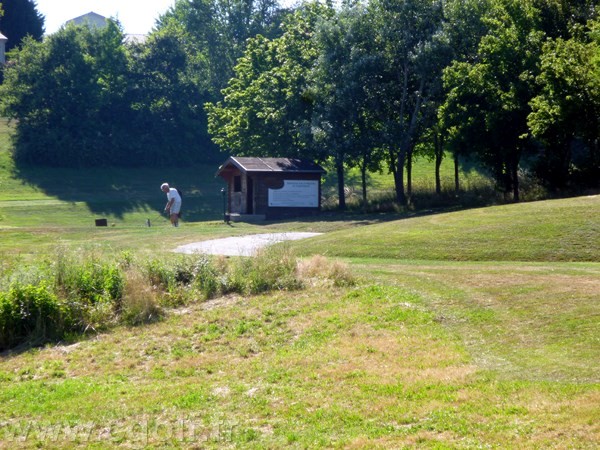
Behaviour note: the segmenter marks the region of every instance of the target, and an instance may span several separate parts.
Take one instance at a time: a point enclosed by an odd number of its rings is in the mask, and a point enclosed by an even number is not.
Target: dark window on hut
[[[234,176],[233,181],[233,191],[236,192],[241,192],[241,176]]]

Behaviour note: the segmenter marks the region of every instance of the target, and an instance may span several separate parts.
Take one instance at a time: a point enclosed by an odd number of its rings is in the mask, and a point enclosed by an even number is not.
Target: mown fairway
[[[323,236],[288,245],[306,261],[315,253],[345,261],[358,280],[355,286],[339,287],[316,281],[302,290],[257,296],[231,296],[206,301],[192,300],[180,307],[167,309],[165,318],[154,324],[87,333],[43,348],[10,352],[0,355],[0,448],[421,448],[596,448],[600,438],[600,196],[496,207],[411,218],[374,216],[260,225],[238,224],[229,227],[221,222],[220,184],[213,177],[215,167],[177,171],[68,171],[54,169],[19,175],[5,152],[0,152],[0,275],[22,273],[39,259],[52,258],[59,246],[108,255],[126,250],[136,257],[167,255],[179,244],[234,234],[289,230],[325,232]],[[164,202],[158,187],[163,180],[175,181],[180,175],[191,213],[180,229],[169,228],[159,214]],[[92,226],[95,217],[106,217],[116,226],[103,229]],[[146,217],[156,217],[150,228],[145,226]],[[73,182],[71,191],[58,187]]]
[[[429,215],[413,219],[388,222],[364,229],[358,228],[351,231],[334,232],[301,245],[301,251],[309,255],[325,248],[328,255],[344,257],[411,260],[510,261],[598,261],[600,253],[600,195],[571,199],[526,203],[475,209],[459,212]]]

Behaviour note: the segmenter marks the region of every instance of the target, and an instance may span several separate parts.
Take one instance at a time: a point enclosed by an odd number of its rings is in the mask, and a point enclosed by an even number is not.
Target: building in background
[[[82,25],[86,25],[92,27],[102,28],[106,26],[107,18],[101,15],[94,12],[90,12],[85,14],[69,20],[64,25],[71,23],[78,26]]]
[[[0,64],[5,64],[5,45],[8,40],[4,35],[0,33]]]
[[[85,25],[91,28],[102,28],[106,26],[108,19],[105,17],[92,11],[90,12],[72,19],[68,20],[65,24],[73,23],[74,25],[81,26]],[[136,43],[137,44],[145,42],[147,36],[142,34],[124,34],[125,42],[132,44]]]
[[[319,214],[321,207],[321,178],[326,172],[321,166],[310,160],[284,158],[230,157],[218,170],[217,175],[227,182],[227,188],[225,192],[224,206],[229,212],[232,221],[247,221],[268,220]]]

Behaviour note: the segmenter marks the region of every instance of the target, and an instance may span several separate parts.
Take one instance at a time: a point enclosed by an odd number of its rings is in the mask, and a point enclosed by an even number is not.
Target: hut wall
[[[320,203],[321,191],[320,182],[321,178],[320,174],[310,174],[302,173],[298,174],[290,173],[276,173],[272,174],[260,174],[248,175],[253,178],[254,186],[254,213],[257,214],[265,215],[267,219],[275,219],[279,218],[317,214],[320,210]],[[282,188],[285,180],[313,180],[319,182],[318,201],[318,206],[313,208],[311,207],[269,207],[268,199],[269,189],[277,189]]]

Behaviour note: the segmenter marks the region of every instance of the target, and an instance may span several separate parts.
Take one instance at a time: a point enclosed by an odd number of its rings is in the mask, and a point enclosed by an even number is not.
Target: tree
[[[379,120],[376,113],[379,102],[378,93],[374,90],[383,67],[383,60],[374,47],[371,37],[372,30],[367,19],[366,10],[360,5],[343,8],[336,16],[321,22],[316,35],[316,43],[320,53],[311,75],[311,90],[315,100],[315,105],[312,123],[317,144],[327,149],[335,164],[338,182],[339,209],[345,209],[344,169],[345,165],[359,167],[361,172],[363,199],[363,206],[366,207],[367,198],[366,177],[367,170],[378,170],[382,160],[377,139],[380,135]]]
[[[9,0],[11,1],[1,3],[4,14],[0,14],[0,32],[8,38],[6,45],[7,52],[20,45],[23,40],[26,36],[30,36],[40,42],[44,33],[44,16],[38,12],[36,2],[32,0]]]
[[[600,177],[600,153],[599,149],[600,131],[600,22],[590,22],[587,32],[582,29],[577,37],[566,40],[559,38],[545,43],[541,60],[540,73],[536,79],[542,91],[531,101],[532,111],[528,118],[528,123],[534,136],[544,144],[537,164],[538,174],[551,187],[562,188],[567,185],[574,171],[587,174],[587,179],[597,181]],[[573,165],[572,149],[577,139],[582,140],[588,152],[586,157],[581,158]]]
[[[195,80],[201,89],[210,93],[212,101],[221,98],[220,91],[226,87],[228,80],[234,76],[233,68],[245,50],[248,39],[260,34],[268,39],[279,36],[279,26],[286,12],[278,6],[277,0],[191,0],[189,1],[179,1],[157,21],[157,31],[166,32],[176,37],[182,44],[188,57],[188,63],[199,76]]]
[[[133,128],[139,131],[135,141],[132,156],[137,162],[147,165],[157,165],[169,162],[182,165],[212,159],[216,152],[207,134],[207,124],[203,106],[210,96],[198,86],[189,72],[189,57],[179,37],[163,31],[151,34],[147,42],[130,50],[130,90],[128,94],[133,114]]]
[[[234,69],[234,76],[223,91],[223,100],[207,104],[209,130],[213,139],[223,150],[241,155],[250,153],[254,155],[299,157],[311,155],[314,148],[312,144],[311,122],[314,100],[308,88],[308,76],[318,54],[312,39],[319,18],[332,12],[330,8],[314,3],[302,6],[283,22],[283,36],[271,40],[261,35],[249,40],[246,50]]]
[[[448,67],[453,61],[474,63],[477,59],[477,51],[481,38],[487,34],[488,27],[484,19],[487,12],[491,7],[490,0],[449,0],[444,3],[444,17],[440,39],[449,53],[446,57]],[[433,144],[432,152],[435,163],[436,192],[440,194],[441,190],[440,169],[444,155],[448,151],[452,154],[454,163],[454,183],[456,192],[460,190],[459,175],[459,160],[466,152],[466,146],[457,139],[450,139],[451,135],[457,136],[457,127],[461,126],[461,120],[452,122],[452,118],[443,115],[449,111],[443,109],[446,93],[441,79],[436,90],[437,95],[432,98],[428,110],[431,116],[430,128],[426,133]]]
[[[123,34],[118,24],[110,22],[106,28],[92,29],[70,25],[49,36],[42,44],[31,37],[25,38],[22,47],[14,54],[13,62],[5,71],[5,82],[0,88],[3,113],[13,119],[17,119],[14,152],[16,161],[47,165],[76,166],[112,165],[117,159],[115,142],[117,130],[126,128],[128,121],[123,115],[126,110],[118,99],[124,95],[125,85],[123,81],[126,67],[122,46]]]
[[[476,62],[455,62],[445,71],[444,80],[448,93],[443,109],[455,145],[468,146],[490,170],[500,188],[506,193],[512,192],[514,201],[519,201],[519,165],[522,155],[531,148],[530,134],[527,125],[527,117],[530,111],[529,103],[535,92],[534,84],[544,33],[539,30],[539,12],[531,3],[514,0],[498,0],[492,3],[492,7],[485,19],[490,31],[479,43]]]
[[[539,29],[545,33],[548,38],[555,39],[559,38],[566,39],[572,38],[573,25],[585,25],[588,21],[597,17],[598,9],[598,0],[532,0],[532,4],[539,12]]]
[[[404,167],[411,157],[417,138],[417,132],[423,112],[423,107],[432,93],[431,89],[441,75],[440,59],[431,56],[435,53],[436,37],[440,30],[442,22],[442,13],[441,2],[433,0],[376,0],[369,3],[370,20],[373,25],[374,39],[385,63],[377,89],[381,98],[382,130],[382,142],[387,151],[388,166],[394,177],[397,201],[405,205],[408,200],[404,186]]]

